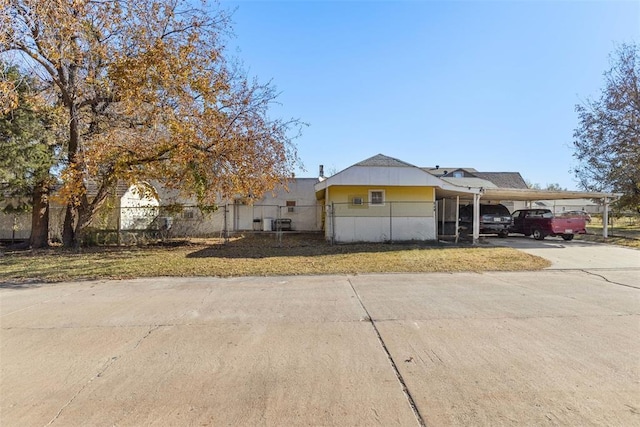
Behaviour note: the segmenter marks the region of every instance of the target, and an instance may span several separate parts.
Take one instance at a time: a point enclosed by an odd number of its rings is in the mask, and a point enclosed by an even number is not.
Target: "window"
[[[352,205],[356,205],[360,206],[363,205],[363,201],[362,197],[354,197],[350,200],[352,201]]]
[[[185,208],[182,213],[182,218],[187,219],[194,219],[195,217],[194,212],[192,208],[188,207],[189,208]]]
[[[291,213],[295,211],[296,201],[286,201],[287,212]]]
[[[385,202],[384,197],[385,195],[384,190],[370,190],[369,193],[369,201],[370,205],[384,205]]]
[[[460,178],[464,177],[464,173],[461,171],[457,171],[453,172],[453,177],[456,178]]]

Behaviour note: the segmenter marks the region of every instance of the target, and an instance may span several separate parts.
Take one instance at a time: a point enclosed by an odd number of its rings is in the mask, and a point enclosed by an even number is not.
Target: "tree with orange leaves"
[[[207,10],[204,2],[199,8],[184,0],[0,0],[0,54],[19,53],[23,61],[31,65],[65,110],[68,124],[63,149],[66,154],[61,176],[63,187],[60,192],[67,204],[63,237],[64,245],[79,244],[96,213],[114,189],[118,180],[134,183],[152,179],[196,197],[201,204],[210,205],[237,194],[261,195],[287,179],[298,162],[294,141],[301,124],[298,120],[271,119],[267,110],[277,96],[273,86],[249,80],[225,55],[223,37],[229,30],[229,16],[222,10]],[[87,195],[87,182],[97,184],[97,194]]]

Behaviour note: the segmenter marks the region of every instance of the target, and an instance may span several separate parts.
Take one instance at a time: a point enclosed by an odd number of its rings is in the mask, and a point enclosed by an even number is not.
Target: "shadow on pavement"
[[[500,239],[497,238],[490,241],[491,245],[509,247],[517,249],[561,249],[567,247],[593,247],[600,244],[599,243],[593,242],[588,242],[579,240],[565,241],[560,237],[547,237],[543,240],[536,240],[531,237],[519,236],[509,236],[508,238]]]

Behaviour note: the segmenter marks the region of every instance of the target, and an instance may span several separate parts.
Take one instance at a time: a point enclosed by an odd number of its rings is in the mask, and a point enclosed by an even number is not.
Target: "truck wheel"
[[[532,233],[535,240],[542,240],[546,237],[545,236],[540,229],[536,228],[532,230]]]
[[[562,237],[565,241],[569,241],[573,240],[574,236],[573,234],[563,234]]]

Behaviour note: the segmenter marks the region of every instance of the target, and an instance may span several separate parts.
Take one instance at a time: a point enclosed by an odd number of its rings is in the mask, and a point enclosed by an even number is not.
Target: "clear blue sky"
[[[222,8],[237,9],[233,16],[235,37],[230,43],[251,75],[263,81],[272,80],[281,92],[280,105],[272,107],[272,116],[297,117],[310,124],[296,144],[306,171],[297,171],[297,176],[316,177],[319,163],[325,165],[325,171],[336,172],[379,152],[419,166],[472,167],[482,171],[516,171],[535,184],[557,183],[572,190],[578,187],[571,171],[573,165],[572,134],[579,121],[573,107],[588,97],[597,97],[603,85],[603,72],[609,68],[609,54],[622,42],[640,42],[640,1],[443,1],[222,1]]]

